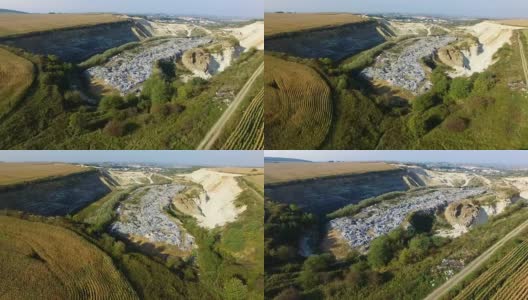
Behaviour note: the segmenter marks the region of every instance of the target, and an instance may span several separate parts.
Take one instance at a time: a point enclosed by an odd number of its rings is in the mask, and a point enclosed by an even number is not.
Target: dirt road
[[[224,113],[213,126],[205,136],[198,146],[196,150],[207,150],[211,149],[220,135],[223,129],[227,122],[231,117],[246,96],[257,77],[263,72],[264,68],[264,63],[262,63],[257,69],[239,92],[233,101]]]
[[[521,57],[523,69],[524,71],[526,85],[528,88],[528,65],[526,57],[526,53],[524,51],[524,46],[520,37],[522,33],[522,31],[518,31],[518,39],[520,50]]]
[[[430,300],[439,299],[447,293],[451,289],[461,282],[464,278],[472,272],[476,270],[488,259],[489,259],[494,252],[501,247],[508,241],[517,235],[522,231],[528,227],[528,222],[527,220],[505,236],[479,256],[470,263],[463,269],[426,297],[425,300]]]

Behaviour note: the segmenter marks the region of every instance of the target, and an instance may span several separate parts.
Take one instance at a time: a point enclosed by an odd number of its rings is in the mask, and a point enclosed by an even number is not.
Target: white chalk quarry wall
[[[464,67],[454,67],[456,71],[448,73],[452,77],[469,76],[477,72],[483,72],[490,66],[495,63],[494,56],[497,51],[506,44],[511,44],[511,39],[513,34],[513,30],[520,29],[520,27],[508,26],[495,23],[488,21],[484,21],[473,26],[463,28],[469,33],[478,38],[478,44],[474,45],[468,50],[462,50],[461,52],[464,57]]]
[[[246,210],[246,206],[238,207],[235,206],[235,201],[242,190],[235,178],[242,175],[224,173],[207,169],[200,169],[190,174],[184,175],[185,178],[202,186],[204,191],[197,199],[193,199],[201,212],[193,215],[198,221],[201,226],[207,228],[214,228],[218,226],[222,226],[227,223],[235,221],[239,214]]]

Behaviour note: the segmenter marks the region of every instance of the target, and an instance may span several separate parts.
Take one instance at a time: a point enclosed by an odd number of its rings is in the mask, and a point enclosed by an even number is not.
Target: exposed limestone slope
[[[227,223],[235,221],[238,215],[247,209],[245,206],[239,207],[235,207],[235,200],[242,190],[237,181],[236,177],[242,176],[237,174],[224,173],[207,169],[201,169],[189,174],[181,176],[192,183],[185,193],[176,197],[172,203],[175,208],[196,218],[201,226],[207,228],[212,228],[225,225]]]
[[[246,49],[252,48],[256,48],[258,50],[264,50],[264,21],[257,21],[257,22],[238,28],[230,28],[225,30],[231,34],[239,40],[241,46]]]
[[[243,50],[244,49],[238,46],[233,46],[222,42],[208,47],[188,49],[182,56],[182,64],[197,77],[207,79],[214,75],[223,71],[227,68],[239,57]]]
[[[409,177],[421,186],[441,186],[460,187],[475,186],[490,185],[491,181],[484,177],[473,173],[453,172],[444,172],[434,171],[415,166],[409,166],[408,169],[409,173]]]
[[[473,45],[471,45],[469,49],[463,49],[459,50],[463,57],[463,66],[451,65],[456,70],[449,75],[453,77],[464,76],[469,76],[477,72],[483,72],[490,66],[496,62],[494,56],[497,51],[506,44],[511,44],[511,40],[514,30],[521,28],[518,27],[503,25],[487,21],[485,21],[473,26],[464,28],[466,31],[478,39],[478,42]]]

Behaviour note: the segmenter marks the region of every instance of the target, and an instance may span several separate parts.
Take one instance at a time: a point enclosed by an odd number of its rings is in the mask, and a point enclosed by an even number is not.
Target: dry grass
[[[252,183],[262,191],[263,190],[264,182],[264,175],[254,175],[252,176],[245,176],[244,178],[248,181]]]
[[[528,27],[528,19],[510,19],[506,20],[498,20],[494,22],[499,23],[505,25],[513,26]]]
[[[331,90],[327,84],[316,71],[305,65],[284,60],[267,54],[265,60],[266,67],[265,78],[265,112],[264,116],[265,128],[265,149],[316,149],[320,147],[327,135],[332,121],[332,109]]]
[[[125,19],[109,14],[4,14],[0,16],[0,36],[5,36],[21,34],[73,27],[92,25],[104,23],[110,23],[124,20]]]
[[[110,257],[93,245],[71,231],[61,227],[4,216],[0,216],[0,281],[1,299],[138,299],[134,291],[124,277],[114,266]]]
[[[336,229],[331,229],[325,236],[321,244],[321,247],[324,252],[329,252],[333,254],[337,259],[343,259],[347,257],[351,250],[351,247]]]
[[[4,114],[14,107],[16,103],[23,95],[32,83],[34,79],[34,75],[33,64],[29,61],[6,50],[7,49],[0,48],[0,115]]]
[[[67,164],[35,163],[0,163],[0,185],[7,185],[31,181],[48,177],[63,176],[88,170],[88,168],[76,165]]]
[[[380,162],[338,162],[334,163],[271,163],[265,164],[265,184],[276,183],[280,183],[298,180],[302,180],[315,178],[328,177],[340,175],[347,175],[367,173],[372,172],[394,170],[398,168],[393,165]]]
[[[325,27],[331,27],[348,24],[364,22],[369,19],[358,15],[343,13],[298,13],[294,14],[284,13],[265,13],[265,36],[269,36],[284,33],[304,30]]]

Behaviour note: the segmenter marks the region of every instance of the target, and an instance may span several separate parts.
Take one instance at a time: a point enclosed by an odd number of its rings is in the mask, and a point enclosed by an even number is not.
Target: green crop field
[[[221,148],[225,150],[233,150],[237,149],[244,150],[264,150],[264,126],[263,119],[264,107],[263,108],[264,93],[263,88],[256,97],[251,102],[248,108],[245,110],[239,123],[226,142]]]
[[[474,280],[455,297],[456,300],[475,299],[525,299],[528,295],[528,289],[525,283],[524,284],[528,270],[528,242],[524,241],[513,249],[500,260],[479,276]]]
[[[102,251],[73,232],[63,228],[42,223],[28,221],[0,215],[0,262],[2,266],[0,270],[0,288],[2,292],[2,298],[11,299],[137,299],[135,292],[125,278],[114,266],[111,258]]]

